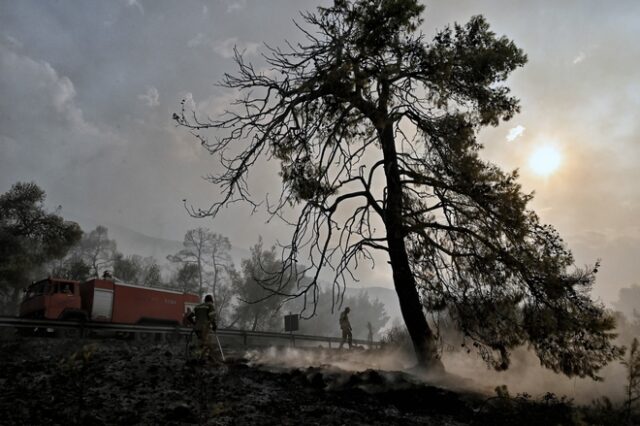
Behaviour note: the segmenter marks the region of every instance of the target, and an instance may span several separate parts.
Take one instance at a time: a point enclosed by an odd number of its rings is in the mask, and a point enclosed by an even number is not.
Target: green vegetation
[[[46,263],[62,257],[80,240],[82,232],[79,226],[73,222],[65,221],[58,213],[50,213],[44,208],[45,192],[34,183],[17,182],[7,193],[0,195],[0,303],[5,311],[14,313],[23,288],[32,280],[40,278],[46,273]]]

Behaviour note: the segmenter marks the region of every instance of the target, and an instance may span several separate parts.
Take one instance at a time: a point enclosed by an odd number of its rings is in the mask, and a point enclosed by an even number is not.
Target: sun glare
[[[529,160],[529,165],[536,174],[543,176],[548,176],[555,172],[559,167],[562,161],[561,153],[555,148],[551,146],[543,146],[534,151]]]

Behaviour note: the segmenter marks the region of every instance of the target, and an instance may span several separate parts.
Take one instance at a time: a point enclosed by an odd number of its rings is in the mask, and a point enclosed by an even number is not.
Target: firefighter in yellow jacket
[[[215,319],[215,310],[212,295],[206,295],[204,301],[204,302],[196,306],[190,314],[189,319],[192,324],[198,338],[202,357],[206,357],[214,359],[215,351],[212,339],[212,331],[218,330]]]

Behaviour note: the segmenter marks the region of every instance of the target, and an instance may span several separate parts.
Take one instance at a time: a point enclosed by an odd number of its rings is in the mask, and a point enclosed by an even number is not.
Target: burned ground
[[[515,405],[502,402],[498,413],[491,399],[477,393],[448,390],[428,384],[405,372],[385,372],[371,369],[351,372],[327,365],[307,367],[266,364],[255,352],[234,354],[225,364],[213,365],[185,360],[183,345],[147,344],[114,340],[87,341],[43,338],[0,341],[0,388],[0,411],[3,415],[0,423],[12,425],[49,425],[60,424],[105,425],[147,424],[274,425],[339,425],[343,424],[386,425],[393,424],[414,425],[508,424],[527,411],[529,420],[553,420],[553,424],[572,424],[572,407],[562,401],[555,400],[538,403],[522,400]]]

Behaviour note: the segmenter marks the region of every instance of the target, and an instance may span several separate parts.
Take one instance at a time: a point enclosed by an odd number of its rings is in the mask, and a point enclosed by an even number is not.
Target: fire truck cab
[[[80,282],[78,281],[59,279],[51,277],[35,282],[26,289],[23,301],[20,306],[20,317],[44,319],[82,319],[81,308]]]

